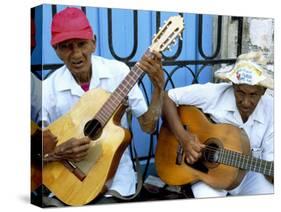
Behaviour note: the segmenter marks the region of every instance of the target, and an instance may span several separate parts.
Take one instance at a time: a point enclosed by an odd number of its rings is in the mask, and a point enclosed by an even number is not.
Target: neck
[[[245,123],[246,123],[248,119],[249,118],[245,116],[241,116],[244,124]]]
[[[75,73],[77,74],[72,73],[73,76],[77,83],[80,85],[83,83],[89,83],[91,79],[91,68],[90,71],[89,71],[86,73],[77,73],[79,74]]]

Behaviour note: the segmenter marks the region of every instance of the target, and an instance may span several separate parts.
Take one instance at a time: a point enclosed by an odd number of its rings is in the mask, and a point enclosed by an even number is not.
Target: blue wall
[[[32,54],[31,61],[31,65],[37,65],[60,64],[62,63],[51,46],[50,43],[51,36],[50,29],[52,17],[52,5],[43,5],[35,8],[36,38],[37,45]],[[125,57],[129,55],[132,50],[134,41],[133,22],[133,10],[112,9],[113,45],[115,51],[118,56]],[[107,8],[102,8],[86,7],[86,13],[89,20],[97,37],[97,45],[96,54],[108,58],[113,58],[110,52],[108,43]],[[138,45],[136,54],[131,61],[138,61],[151,43],[152,38],[155,33],[156,15],[156,11],[144,11],[138,10]],[[197,33],[198,15],[185,13],[184,15],[185,27],[183,34],[183,49],[177,60],[196,60],[201,59],[198,52],[197,37]],[[133,123],[134,141],[138,151],[139,156],[147,156],[149,148],[149,135],[142,133],[135,119],[134,118]],[[212,53],[212,16],[204,15],[204,27],[203,46],[205,54]],[[192,83],[193,77],[185,67],[173,74],[173,79],[177,87],[187,85]],[[206,68],[199,78],[200,83],[211,81],[213,76],[210,68]],[[150,100],[152,85],[146,76],[143,80],[144,85],[148,93]],[[161,24],[172,15],[179,15],[176,13],[161,12]],[[167,56],[172,55],[176,52],[177,44],[170,52],[163,52]],[[58,12],[66,7],[61,5],[56,7]],[[198,66],[190,66],[194,72],[198,71]],[[173,70],[173,66],[163,67],[168,71]],[[169,82],[167,89],[172,86]]]

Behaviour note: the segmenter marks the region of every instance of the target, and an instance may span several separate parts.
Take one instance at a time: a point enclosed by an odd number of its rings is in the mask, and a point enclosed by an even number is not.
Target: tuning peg
[[[183,35],[179,34],[179,39],[182,40],[183,40],[182,36]]]

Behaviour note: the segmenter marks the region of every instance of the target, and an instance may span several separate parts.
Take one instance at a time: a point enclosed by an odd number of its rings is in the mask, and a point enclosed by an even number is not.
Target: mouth
[[[240,108],[240,111],[243,113],[249,113],[250,111],[250,109],[248,108]]]
[[[72,67],[77,68],[81,68],[83,65],[84,64],[82,60],[77,60],[79,61],[72,61],[71,63]]]

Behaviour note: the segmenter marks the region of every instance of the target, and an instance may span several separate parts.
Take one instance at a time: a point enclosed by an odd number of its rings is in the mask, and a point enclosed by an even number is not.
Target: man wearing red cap
[[[106,59],[98,56],[93,55],[96,48],[96,41],[92,29],[86,16],[80,9],[74,8],[66,8],[54,16],[51,27],[52,33],[51,44],[54,48],[59,58],[63,61],[65,65],[57,70],[48,78],[44,81],[43,88],[43,97],[42,120],[45,125],[48,125],[70,110],[70,109],[87,90],[99,87],[112,93],[125,77],[130,70],[125,64],[118,61]],[[141,91],[136,84],[129,93],[128,98],[129,107],[137,118],[143,131],[150,133],[154,132],[161,111],[164,81],[164,77],[161,62],[161,54],[157,52],[153,52],[153,57],[143,56],[138,65],[141,69],[147,73],[154,86],[150,107],[147,106]],[[90,141],[88,137],[84,137],[80,139],[74,138],[56,146],[54,149],[46,154],[44,160],[49,162],[65,159],[73,161],[80,161],[86,156]],[[128,196],[135,193],[136,179],[128,149],[126,149],[122,157],[115,175],[109,189],[118,191],[123,196]],[[128,127],[125,116],[121,121],[121,126]],[[54,137],[53,142],[56,142]]]

